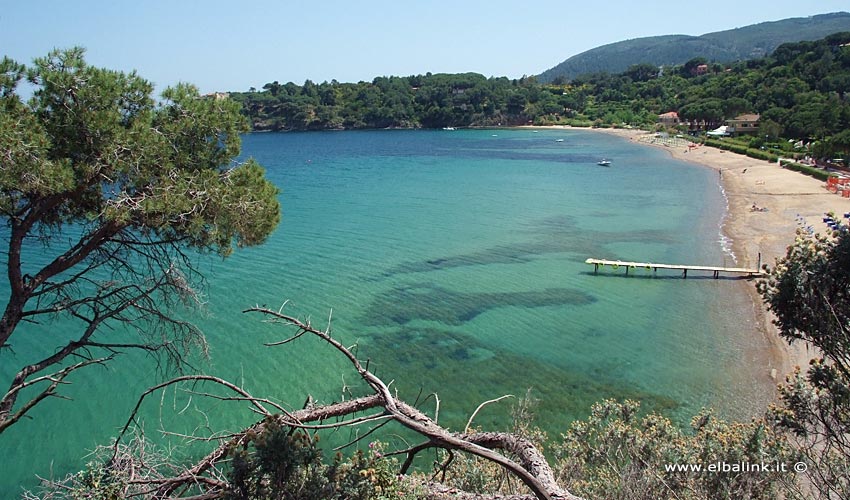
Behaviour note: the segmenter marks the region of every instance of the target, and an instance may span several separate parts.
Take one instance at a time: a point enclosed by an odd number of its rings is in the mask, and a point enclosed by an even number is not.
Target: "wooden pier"
[[[594,274],[596,274],[600,267],[607,266],[615,270],[624,268],[627,276],[631,270],[643,269],[655,272],[659,269],[669,269],[682,271],[683,278],[687,278],[688,271],[712,272],[715,279],[719,278],[720,273],[725,273],[743,275],[750,277],[764,275],[763,271],[759,269],[754,269],[730,267],[668,264],[648,263],[612,260],[588,258],[585,263],[594,265]]]

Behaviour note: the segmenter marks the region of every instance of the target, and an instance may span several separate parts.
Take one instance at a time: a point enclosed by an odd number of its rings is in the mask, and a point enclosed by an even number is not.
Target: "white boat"
[[[603,159],[597,162],[597,164],[601,166],[609,166],[611,165],[611,161],[606,159]]]
[[[456,129],[455,127],[447,126],[448,127],[443,127],[443,130],[450,131],[455,131]]]
[[[555,142],[564,142],[564,139],[556,139]]]

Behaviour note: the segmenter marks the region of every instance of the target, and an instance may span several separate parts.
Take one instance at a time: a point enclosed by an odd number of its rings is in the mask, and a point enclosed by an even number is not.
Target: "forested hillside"
[[[830,139],[833,145],[842,144],[841,150],[850,150],[850,103],[847,92],[850,87],[850,31],[832,35],[820,41],[783,44],[769,57],[730,65],[705,64],[705,74],[697,75],[697,68],[706,62],[701,59],[692,60],[662,76],[652,75],[652,66],[644,65],[634,66],[620,75],[599,74],[576,79],[569,85],[559,87],[547,86],[549,90],[559,89],[560,99],[572,102],[575,115],[604,124],[648,125],[655,122],[657,114],[676,110],[682,120],[700,123],[703,129],[712,128],[742,113],[757,113],[761,115],[760,132],[765,136],[807,141]]]
[[[547,83],[568,81],[580,75],[599,72],[618,73],[637,63],[647,63],[656,66],[680,65],[695,57],[703,57],[710,61],[725,63],[764,57],[783,43],[817,40],[837,32],[850,31],[850,13],[842,12],[802,18],[795,18],[757,24],[729,30],[705,34],[701,36],[671,35],[648,37],[622,41],[598,47],[573,56],[537,76],[539,80]],[[687,29],[694,29],[698,24]]]
[[[509,80],[505,78],[487,78],[478,74],[429,74],[401,77],[377,77],[372,82],[340,83],[334,81],[315,84],[308,80],[303,85],[271,83],[265,85],[262,92],[235,93],[231,96],[242,103],[256,130],[304,130],[415,127],[436,128],[450,126],[514,125],[524,123],[532,116],[556,113],[562,108],[556,102],[547,107],[538,108],[535,104],[544,90],[531,79]]]
[[[326,82],[318,84],[308,81],[302,85],[270,83],[261,91],[231,94],[234,99],[242,103],[256,130],[311,130],[376,128],[426,128],[536,124],[565,124],[589,126],[653,126],[661,112],[677,111],[682,119],[700,122],[703,128],[713,127],[741,113],[761,113],[761,125],[766,135],[801,140],[814,140],[850,134],[850,104],[846,93],[850,86],[850,32],[834,34],[820,41],[783,44],[769,57],[728,65],[710,64],[700,57],[661,73],[657,67],[646,64],[634,65],[621,74],[600,73],[582,76],[564,85],[541,85],[533,79],[487,78],[478,74],[442,74],[376,78],[371,82],[350,83]]]

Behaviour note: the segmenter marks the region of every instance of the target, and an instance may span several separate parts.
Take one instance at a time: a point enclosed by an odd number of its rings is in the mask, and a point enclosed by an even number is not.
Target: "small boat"
[[[556,139],[555,142],[564,142],[564,139]]]
[[[603,159],[597,162],[597,164],[601,166],[606,166],[606,167],[611,165],[611,161],[606,159]]]
[[[450,131],[455,131],[456,129],[455,127],[447,126],[448,127],[443,127],[443,130]]]

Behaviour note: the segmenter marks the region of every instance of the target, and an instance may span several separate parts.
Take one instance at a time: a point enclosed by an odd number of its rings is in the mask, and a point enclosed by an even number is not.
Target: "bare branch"
[[[146,390],[139,398],[127,421],[116,439],[114,447],[117,455],[118,445],[132,424],[135,422],[136,416],[142,404],[147,396],[160,389],[182,382],[193,381],[191,382],[208,381],[221,385],[243,396],[249,400],[255,408],[265,415],[270,416],[271,414],[259,401],[241,388],[220,378],[206,375],[188,375],[175,378],[152,387]]]
[[[186,474],[190,476],[200,476],[214,468],[216,464],[225,458],[230,450],[247,443],[247,436],[261,434],[272,423],[276,425],[288,425],[287,422],[296,421],[300,423],[325,420],[354,414],[381,406],[381,399],[376,395],[371,395],[342,402],[308,408],[292,412],[291,417],[280,415],[275,416],[271,422],[265,420],[258,422],[236,435],[233,439],[220,444],[217,448],[191,467],[186,470]],[[174,485],[160,490],[160,494],[168,496],[180,485]]]
[[[400,424],[426,437],[438,446],[448,450],[460,450],[499,464],[520,479],[539,499],[576,498],[558,485],[545,458],[529,441],[514,437],[497,433],[477,434],[470,436],[453,434],[439,426],[427,416],[415,408],[395,398],[383,381],[365,368],[361,364],[348,348],[322,331],[314,328],[308,322],[264,308],[254,307],[242,312],[257,312],[271,317],[317,336],[332,346],[349,360],[361,377],[376,393],[385,409]],[[504,449],[512,452],[521,458],[521,464],[517,464],[503,455],[492,450]]]
[[[495,403],[507,398],[511,398],[516,396],[510,395],[504,395],[498,398],[489,400],[481,403],[472,414],[469,419],[464,429],[464,433],[468,433],[471,425],[475,417],[480,410],[485,406],[489,404]]]
[[[305,330],[299,330],[295,335],[281,341],[274,342],[268,343],[264,343],[265,346],[269,347],[283,345],[289,343],[298,339],[302,336],[308,332]]]
[[[15,412],[4,415],[0,414],[0,433],[10,426],[14,424],[26,415],[30,410],[47,397],[56,396],[56,389],[70,373],[86,366],[105,363],[113,357],[109,357],[86,360],[67,367],[53,374],[47,375],[13,385],[0,401],[0,407],[5,407],[3,403],[15,400],[20,391],[30,386],[43,382],[49,382],[48,387],[35,396],[31,398]]]
[[[318,336],[348,359],[360,376],[371,388],[374,394],[345,401],[323,405],[308,404],[303,410],[287,412],[279,405],[252,396],[242,388],[216,377],[202,375],[184,376],[151,387],[141,395],[128,420],[115,440],[113,458],[118,456],[121,442],[135,420],[143,401],[154,392],[180,382],[212,382],[235,392],[237,396],[225,396],[189,390],[194,395],[209,396],[217,400],[248,402],[266,416],[263,420],[228,437],[218,435],[214,439],[220,441],[216,449],[199,461],[179,474],[147,482],[150,495],[159,498],[170,497],[190,486],[200,486],[200,494],[216,494],[223,485],[216,479],[207,482],[208,475],[217,473],[219,464],[224,463],[232,450],[244,448],[254,439],[268,430],[283,427],[298,428],[308,430],[333,429],[379,422],[363,434],[358,434],[352,443],[363,440],[378,428],[394,421],[426,438],[423,443],[390,454],[405,454],[406,458],[401,468],[402,473],[407,473],[417,453],[430,448],[440,448],[448,451],[450,457],[457,450],[494,462],[519,479],[538,499],[579,500],[557,484],[551,469],[540,451],[528,440],[506,433],[467,433],[475,415],[485,406],[512,396],[507,395],[478,405],[463,433],[453,433],[441,427],[423,412],[399,399],[390,389],[388,385],[362,365],[350,349],[330,336],[330,328],[322,330],[313,327],[310,323],[266,308],[254,307],[244,312],[257,312],[269,316],[271,321],[295,327],[298,333],[288,341],[307,333]],[[272,416],[262,403],[273,407],[281,412]],[[356,416],[372,408],[381,408],[379,412]],[[502,450],[517,458],[516,462],[496,450]],[[342,420],[328,423],[323,422],[337,417]],[[439,398],[437,402],[435,418],[439,411]],[[472,495],[459,498],[477,498]],[[505,498],[529,498],[518,496]]]
[[[406,474],[408,471],[414,460],[416,455],[421,451],[435,447],[435,445],[430,441],[426,441],[426,442],[410,447],[406,449],[388,453],[385,455],[389,456],[405,454],[406,458],[400,469],[400,474]]]

